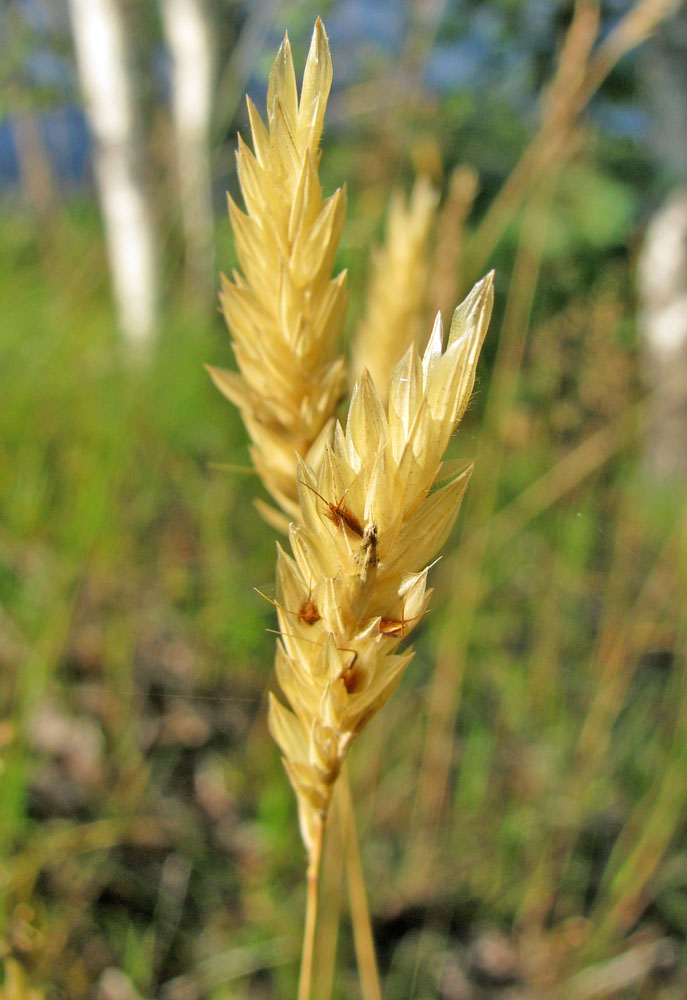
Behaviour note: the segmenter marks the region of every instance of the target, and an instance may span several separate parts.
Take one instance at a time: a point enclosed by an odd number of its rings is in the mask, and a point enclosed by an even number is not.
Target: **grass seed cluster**
[[[442,471],[443,453],[468,404],[494,298],[491,274],[478,283],[455,312],[446,343],[440,313],[422,355],[415,346],[418,292],[411,275],[419,271],[437,195],[426,184],[418,187],[410,211],[397,206],[390,226],[397,248],[379,254],[356,353],[369,361],[353,390],[344,425],[335,417],[347,371],[338,347],[346,306],[345,273],[330,277],[346,208],[343,189],[323,201],[317,170],[323,118],[333,75],[326,32],[318,19],[308,56],[299,100],[288,36],[284,39],[271,72],[267,96],[267,127],[249,100],[253,153],[239,138],[238,173],[247,213],[229,203],[241,271],[223,283],[222,300],[240,374],[211,369],[216,384],[240,410],[251,438],[253,464],[288,524],[289,553],[278,547],[277,604],[280,631],[276,657],[277,678],[288,705],[270,697],[269,724],[297,796],[301,831],[312,864],[318,855],[332,792],[350,744],[391,695],[413,654],[396,650],[428,609],[428,569],[454,523],[472,470]],[[381,295],[386,261],[394,295]],[[411,344],[397,365],[392,347]],[[277,511],[267,515],[275,524],[284,523]]]

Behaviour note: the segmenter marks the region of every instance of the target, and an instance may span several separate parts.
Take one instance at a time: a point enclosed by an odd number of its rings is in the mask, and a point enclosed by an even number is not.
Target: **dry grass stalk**
[[[349,780],[345,780],[338,783],[344,815],[344,826],[348,848],[346,855],[347,876],[349,885],[354,943],[360,975],[362,1000],[381,1000],[381,990],[373,939],[371,934],[364,933],[365,929],[371,926],[364,876],[355,825],[355,820]]]
[[[466,250],[470,273],[478,273],[495,249],[507,227],[545,174],[559,171],[579,146],[578,119],[590,95],[585,89],[586,72],[597,36],[600,12],[598,3],[593,0],[578,0],[575,6],[573,19],[567,32],[557,62],[556,71],[548,87],[543,91],[540,128],[513,169],[474,232]]]
[[[241,272],[223,279],[222,302],[240,374],[214,368],[209,370],[219,389],[239,408],[252,441],[251,456],[257,472],[277,504],[292,517],[297,516],[296,455],[308,456],[314,443],[325,432],[344,385],[344,363],[337,350],[346,306],[345,273],[330,277],[344,220],[346,199],[343,188],[324,201],[318,177],[319,145],[333,70],[324,26],[317,20],[298,98],[290,44],[286,35],[271,71],[267,97],[267,126],[248,98],[254,152],[239,138],[237,165],[246,214],[228,199]]]
[[[419,848],[425,859],[429,858],[433,834],[440,831],[439,821],[446,804],[449,775],[453,754],[454,730],[467,661],[470,632],[482,593],[482,567],[489,537],[489,525],[496,501],[498,478],[492,472],[500,467],[505,448],[499,429],[503,414],[511,413],[521,357],[524,349],[538,276],[545,233],[545,224],[553,191],[551,179],[547,178],[528,204],[508,295],[496,363],[489,392],[481,447],[488,431],[493,435],[494,443],[489,450],[488,472],[483,465],[477,495],[472,497],[472,519],[485,530],[473,536],[472,543],[461,547],[462,573],[451,593],[448,613],[444,616],[436,663],[428,697],[428,716],[421,774],[418,784],[418,834],[414,845],[408,849],[413,853]]]
[[[640,0],[628,10],[612,31],[608,34],[590,62],[585,81],[585,101],[590,98],[620,59],[627,53],[647,40],[656,30],[660,23],[678,11],[680,7],[680,0]]]
[[[573,19],[562,48],[555,77],[544,94],[541,126],[482,219],[470,241],[467,257],[471,275],[479,274],[533,186],[550,167],[569,159],[578,143],[575,133],[581,112],[620,59],[631,50],[644,42],[656,29],[660,23],[678,9],[680,0],[641,0],[628,10],[594,52],[593,48],[597,41],[600,7],[596,0],[577,0]]]
[[[353,369],[356,375],[367,369],[382,400],[388,387],[389,375],[412,342],[421,348],[420,339],[424,331],[423,317],[428,283],[430,231],[435,223],[438,194],[425,176],[417,179],[409,201],[400,191],[393,192],[387,224],[384,244],[374,251],[364,314],[356,335],[353,353],[354,358]]]
[[[521,238],[487,404],[484,436],[495,441],[488,473],[474,486],[472,518],[481,528],[475,549],[460,552],[465,572],[453,594],[429,697],[429,717],[419,790],[420,802],[417,841],[423,841],[423,851],[440,826],[436,821],[443,807],[453,744],[453,728],[472,625],[481,595],[482,567],[504,451],[501,430],[504,415],[511,412],[529,323],[529,315],[537,284],[544,225],[557,176],[565,166],[576,144],[579,118],[593,92],[624,53],[641,41],[674,6],[667,0],[641,0],[623,18],[596,51],[600,10],[595,0],[579,0],[559,55],[556,73],[543,98],[541,128],[492,203],[468,245],[464,259],[473,274],[484,266],[506,227],[524,201],[528,203],[521,229]]]
[[[672,583],[671,567],[679,572],[678,538],[685,521],[670,535],[633,600],[630,591],[633,575],[629,570],[636,558],[635,531],[631,501],[619,520],[613,564],[607,587],[604,616],[588,673],[593,685],[585,718],[561,797],[572,806],[564,828],[545,829],[535,865],[522,898],[517,923],[524,951],[547,959],[530,970],[530,980],[543,975],[560,977],[606,955],[639,918],[650,897],[651,883],[675,830],[685,799],[685,705],[687,672],[678,667],[674,739],[664,761],[664,770],[628,817],[605,868],[581,939],[567,942],[555,959],[546,950],[552,927],[563,927],[558,895],[573,857],[574,844],[599,783],[603,764],[607,764],[612,730],[627,701],[628,688],[643,652],[653,647],[658,630],[659,607],[664,608],[665,585],[657,586],[666,573]],[[671,629],[680,616],[670,605],[665,613]]]
[[[474,382],[476,365],[491,313],[494,284],[491,275],[481,281],[455,312],[445,351],[440,315],[421,361],[413,344],[391,376],[388,409],[384,409],[367,372],[354,389],[345,430],[337,422],[332,446],[326,445],[319,471],[302,461],[299,466],[300,523],[290,525],[291,556],[279,549],[277,574],[280,632],[276,663],[277,677],[292,710],[271,697],[269,722],[297,796],[302,835],[312,861],[319,856],[322,829],[334,785],[350,744],[393,692],[413,653],[396,654],[397,647],[425,613],[430,595],[427,586],[429,564],[445,540],[456,517],[472,469],[441,478],[443,452],[465,410]],[[303,613],[310,601],[317,608],[317,615]]]
[[[443,314],[449,310],[458,299],[463,288],[464,272],[464,252],[466,223],[479,188],[479,177],[475,168],[467,164],[461,164],[453,170],[450,177],[447,197],[438,214],[436,228],[436,240],[432,261],[427,299]]]

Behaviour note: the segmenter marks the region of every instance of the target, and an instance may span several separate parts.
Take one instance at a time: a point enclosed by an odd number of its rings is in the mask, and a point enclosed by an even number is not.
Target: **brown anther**
[[[315,603],[311,596],[302,603],[302,604],[297,616],[300,622],[308,625],[312,625],[319,621],[321,616]]]
[[[284,613],[284,614],[296,616],[301,623],[309,625],[315,624],[321,617],[316,604],[313,599],[311,594],[303,601],[298,612],[291,611],[283,607],[280,603],[269,597],[256,588],[254,588],[257,593]]]
[[[354,656],[350,665],[342,672],[341,677],[345,686],[347,693],[352,694],[359,690],[363,680],[363,672],[360,668],[356,669],[356,665],[358,657],[358,653],[354,651]]]

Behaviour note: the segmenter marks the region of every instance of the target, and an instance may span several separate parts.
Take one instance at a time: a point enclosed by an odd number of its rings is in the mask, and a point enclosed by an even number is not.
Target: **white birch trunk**
[[[188,274],[196,289],[203,295],[209,295],[214,286],[212,185],[210,155],[210,140],[215,54],[212,28],[207,0],[160,0],[164,29],[172,60],[172,111],[176,144],[177,166]]]
[[[640,309],[638,318],[644,380],[650,390],[645,423],[645,467],[656,478],[677,478],[687,483],[687,66],[684,56],[684,41],[687,36],[687,7],[683,4],[669,21],[665,22],[644,50],[641,80],[649,99],[650,134],[659,164],[680,185],[654,215],[647,229],[638,269]]]
[[[647,231],[638,269],[640,304],[639,319],[644,378],[650,390],[645,431],[645,464],[650,473],[659,478],[677,477],[687,481],[687,188],[681,188],[654,217]]]
[[[119,0],[69,0],[70,11],[78,70],[85,108],[94,141],[94,156],[96,180],[103,218],[115,302],[122,331],[132,344],[144,349],[148,347],[155,331],[157,296],[157,281],[153,224],[141,171],[142,153],[139,133],[136,126],[135,97],[128,67],[123,18]]]

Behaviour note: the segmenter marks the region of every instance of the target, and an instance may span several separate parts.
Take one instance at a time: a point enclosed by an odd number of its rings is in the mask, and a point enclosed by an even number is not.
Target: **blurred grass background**
[[[638,359],[634,273],[643,225],[676,178],[651,152],[641,48],[615,67],[587,111],[570,105],[543,138],[564,136],[550,161],[530,160],[521,196],[503,199],[504,183],[547,114],[541,95],[554,73],[573,7],[500,2],[406,7],[338,1],[320,7],[332,41],[335,82],[321,166],[326,191],[347,180],[350,210],[338,264],[350,269],[351,324],[361,312],[371,245],[380,238],[389,188],[424,170],[446,191],[453,167],[469,164],[480,176],[474,206],[443,216],[454,258],[433,291],[447,310],[478,271],[497,268],[497,308],[473,402],[455,442],[455,455],[478,458],[455,542],[434,572],[435,598],[402,688],[354,749],[351,766],[364,863],[387,1000],[574,997],[682,999],[687,993],[687,699],[684,487],[647,476],[642,463],[642,415],[647,393]],[[55,166],[50,199],[38,206],[18,184],[5,184],[0,225],[0,782],[0,946],[50,998],[210,1000],[294,996],[303,904],[303,861],[293,798],[265,724],[265,693],[272,680],[273,611],[251,588],[271,589],[275,536],[254,510],[257,478],[212,468],[214,463],[248,464],[245,435],[236,414],[211,387],[202,364],[230,362],[222,319],[181,279],[183,250],[176,211],[159,196],[163,280],[158,340],[149,363],[132,364],[117,329],[100,220],[90,181],[63,180]],[[301,65],[316,8],[300,3],[273,5],[252,51],[246,84],[258,98],[284,26]],[[236,82],[228,81],[215,156],[216,260],[227,271],[235,259],[220,192],[237,188],[231,165],[234,132],[245,125]],[[21,59],[6,111],[43,117],[77,95],[36,85]],[[169,183],[169,143],[165,103],[149,96],[151,161]],[[251,5],[224,4],[226,58],[239,62]],[[343,919],[334,997],[358,996],[349,926]],[[28,27],[18,4],[14,15],[25,39],[24,57],[51,46],[69,62],[69,37]],[[160,45],[153,4],[132,4],[149,50]],[[600,10],[604,38],[626,8],[610,2]]]

